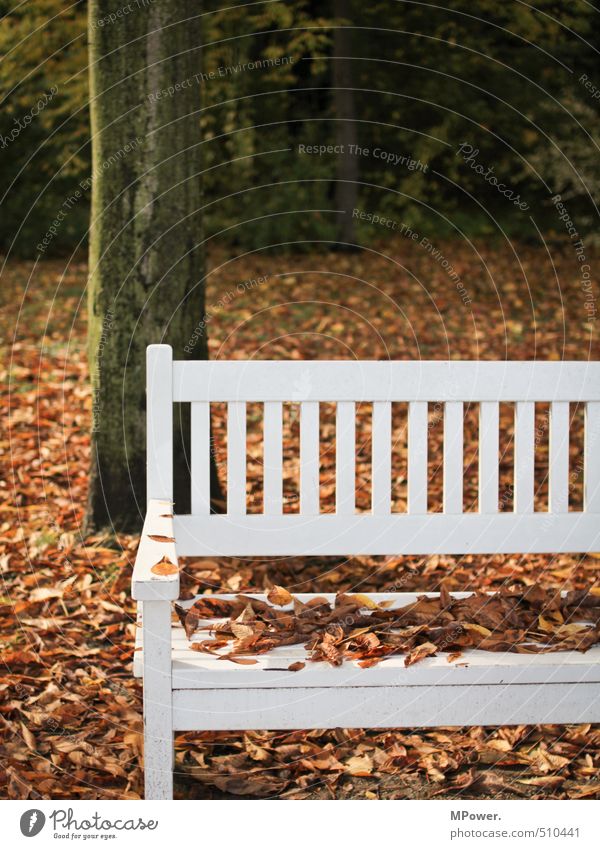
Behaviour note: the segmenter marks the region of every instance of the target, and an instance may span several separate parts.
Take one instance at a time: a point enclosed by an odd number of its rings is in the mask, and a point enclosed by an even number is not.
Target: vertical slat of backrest
[[[336,513],[340,515],[352,515],[355,511],[355,464],[356,442],[355,419],[355,402],[351,401],[337,402],[336,409]]]
[[[600,513],[600,402],[595,401],[586,403],[585,412],[584,461],[584,508],[586,512]]]
[[[443,513],[458,514],[462,513],[463,507],[463,452],[464,448],[463,423],[463,402],[457,401],[445,402],[444,410],[443,461]]]
[[[479,453],[478,512],[482,514],[492,514],[498,512],[499,488],[499,403],[491,401],[480,402],[479,409]]]
[[[514,489],[514,511],[520,514],[534,512],[534,471],[535,449],[535,403],[527,401],[518,401],[515,406]]]
[[[569,402],[565,401],[551,402],[550,409],[549,469],[549,513],[567,513],[569,506]]]
[[[414,514],[422,514],[427,513],[427,478],[428,418],[428,403],[423,401],[409,402],[408,426],[408,512]]]
[[[227,441],[227,513],[234,515],[242,515],[246,513],[246,402],[235,401],[228,404]]]
[[[150,345],[147,349],[146,357],[147,417],[146,437],[147,453],[147,500],[154,499],[173,501],[173,372],[172,349],[167,345]]]
[[[283,473],[282,458],[282,403],[275,401],[264,403],[263,444],[264,494],[264,513],[271,515],[282,514]]]
[[[191,407],[191,481],[192,493],[191,501],[193,514],[201,515],[210,514],[210,461],[211,453],[210,430],[210,402],[192,402]]]
[[[300,513],[308,515],[316,515],[320,513],[319,492],[319,401],[306,401],[300,403]]]
[[[372,420],[372,512],[377,515],[388,515],[391,511],[391,409],[391,401],[377,401],[373,403]]]

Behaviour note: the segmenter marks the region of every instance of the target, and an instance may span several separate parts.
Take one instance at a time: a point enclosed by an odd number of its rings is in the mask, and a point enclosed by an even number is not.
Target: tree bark
[[[332,69],[333,91],[333,103],[336,122],[336,144],[341,146],[341,152],[337,157],[335,200],[336,208],[344,211],[341,215],[338,232],[339,248],[353,251],[356,239],[353,212],[357,204],[358,156],[356,151],[357,134],[355,104],[352,69],[352,31],[343,27],[350,23],[351,15],[350,0],[333,0],[333,11],[337,26],[334,31]]]
[[[122,0],[89,0],[89,18],[93,193],[92,197],[88,304],[89,358],[93,392],[92,464],[87,519],[87,529],[113,528],[119,530],[138,529],[145,510],[145,348],[150,343],[171,343],[175,358],[207,358],[206,336],[191,342],[193,331],[204,315],[204,266],[200,214],[201,196],[199,118],[200,85],[194,77],[200,72],[200,7],[196,0],[134,0],[124,17]],[[188,507],[189,482],[180,477],[175,493],[176,507],[181,512]],[[185,460],[185,446],[180,438],[175,447],[176,471]],[[187,417],[176,417],[178,434],[187,425]]]

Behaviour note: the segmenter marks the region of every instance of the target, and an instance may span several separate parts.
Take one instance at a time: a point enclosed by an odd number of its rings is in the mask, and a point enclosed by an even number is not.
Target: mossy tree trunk
[[[93,183],[90,243],[89,316],[89,356],[93,389],[92,467],[87,522],[89,530],[113,526],[117,530],[138,529],[145,510],[145,348],[150,343],[165,342],[172,345],[175,358],[206,358],[206,336],[189,344],[194,330],[205,313],[200,211],[201,197],[199,116],[200,87],[195,77],[200,71],[200,6],[196,0],[134,0],[123,15],[123,0],[89,0],[89,17]],[[177,510],[186,509],[186,482],[181,475],[175,494]],[[184,448],[180,440],[176,450],[176,464]],[[181,430],[182,419],[178,417],[176,432]]]

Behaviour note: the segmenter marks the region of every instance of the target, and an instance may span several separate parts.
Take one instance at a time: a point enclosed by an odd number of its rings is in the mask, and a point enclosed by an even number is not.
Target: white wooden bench
[[[399,555],[590,552],[600,550],[600,364],[581,362],[321,362],[255,361],[173,362],[170,346],[154,345],[147,349],[147,514],[133,575],[133,597],[143,604],[141,633],[134,668],[144,681],[145,759],[146,799],[172,798],[173,731],[350,727],[376,727],[600,721],[600,650],[535,655],[473,651],[464,656],[468,664],[449,664],[443,654],[406,668],[401,657],[392,657],[367,670],[350,661],[338,668],[310,662],[300,671],[287,671],[287,665],[305,655],[303,647],[280,648],[245,667],[193,651],[181,627],[172,621],[172,602],[179,597],[178,556]],[[192,515],[173,515],[172,403],[191,402],[192,454]],[[246,515],[246,402],[264,402],[264,514]],[[282,401],[300,402],[300,507],[296,515],[282,513]],[[227,513],[210,514],[210,402],[227,402]],[[336,402],[336,513],[319,514],[319,402]],[[391,513],[391,405],[393,401],[408,402],[408,512]],[[355,513],[355,403],[372,401],[372,512]],[[443,512],[427,513],[428,402],[444,403]],[[463,513],[463,404],[479,403],[479,513]],[[515,511],[499,512],[499,402],[515,402]],[[585,404],[585,502],[583,512],[569,512],[569,401]],[[549,511],[534,511],[534,413],[536,401],[550,402]],[[396,594],[394,604],[413,601],[414,594]]]

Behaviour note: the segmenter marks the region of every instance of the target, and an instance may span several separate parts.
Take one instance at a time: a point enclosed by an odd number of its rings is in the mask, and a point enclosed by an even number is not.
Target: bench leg
[[[144,744],[145,798],[153,800],[173,799],[173,782],[174,748],[172,710],[171,645],[171,604],[164,601],[144,601],[142,611],[143,633],[143,663],[144,675],[143,690],[144,712]]]
[[[144,735],[144,770],[145,800],[173,800],[173,765],[174,756],[173,733],[166,736],[158,737],[150,733],[147,728]]]

